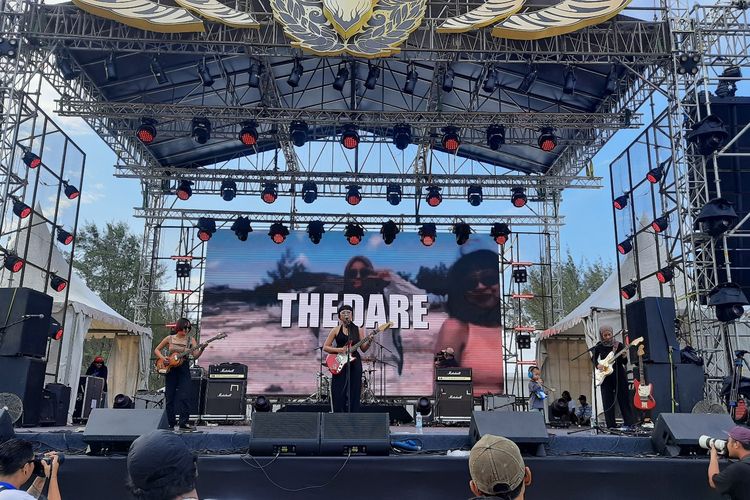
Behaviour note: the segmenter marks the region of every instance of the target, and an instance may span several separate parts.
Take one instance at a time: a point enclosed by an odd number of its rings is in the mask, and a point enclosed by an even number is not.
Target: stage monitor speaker
[[[19,424],[25,427],[38,426],[42,402],[46,362],[43,360],[31,357],[0,357],[0,392],[14,393],[23,401],[23,413]]]
[[[680,359],[679,346],[675,331],[675,307],[673,298],[655,297],[646,297],[626,305],[626,314],[629,338],[632,340],[639,337],[644,337],[645,354],[643,360],[657,362],[669,362],[669,346],[672,346],[672,358],[677,363]]]
[[[249,454],[255,456],[296,455],[318,455],[320,451],[320,429],[321,413],[297,412],[268,413],[256,412],[253,416],[250,435]]]
[[[4,442],[15,437],[15,433],[13,427],[13,422],[11,418],[9,413],[4,409],[0,408],[0,443]]]
[[[389,417],[387,413],[328,413],[322,414],[320,455],[346,456],[350,455],[388,455],[390,448],[390,438]]]
[[[246,404],[245,400],[246,386],[246,380],[237,380],[209,379],[206,386],[204,414],[202,414],[202,420],[218,420],[222,421],[235,420],[244,420],[246,417]]]
[[[518,445],[523,453],[530,453],[539,456],[545,455],[544,446],[549,440],[544,419],[544,414],[539,411],[526,412],[482,411],[473,411],[471,419],[469,434],[472,445],[476,443],[485,433],[504,437],[511,440]]]
[[[471,414],[473,410],[473,391],[471,382],[437,382],[436,389],[436,400],[435,419],[440,422],[468,422],[471,418]]]
[[[691,364],[680,364],[674,365],[674,375],[671,374],[670,363],[645,363],[644,367],[646,374],[646,382],[653,384],[653,396],[656,402],[656,407],[650,412],[653,420],[661,413],[690,413],[697,402],[703,399],[703,393],[705,382],[703,367]],[[675,407],[672,409],[672,393],[671,389],[672,377],[674,377],[675,391]],[[640,378],[637,366],[634,370],[634,377]]]
[[[672,456],[698,454],[702,456],[706,456],[706,450],[702,450],[698,444],[699,436],[706,435],[715,438],[726,439],[726,431],[730,430],[735,424],[729,415],[723,414],[696,414],[662,413],[659,417],[652,432],[651,439],[654,450],[663,455]]]
[[[4,334],[0,333],[0,356],[30,356],[40,358],[45,356],[50,325],[53,299],[48,295],[32,289],[20,287],[21,288],[0,288],[0,327],[7,325]],[[42,315],[42,317],[23,317],[27,315]]]
[[[161,410],[116,409],[94,408],[91,412],[82,438],[84,442],[90,445],[92,452],[97,453],[104,449],[126,451],[132,442],[140,436],[151,431],[161,429],[169,429],[166,412]]]

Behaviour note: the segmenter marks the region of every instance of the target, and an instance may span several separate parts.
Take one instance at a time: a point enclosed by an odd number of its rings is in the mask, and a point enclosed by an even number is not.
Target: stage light
[[[277,183],[269,182],[264,182],[263,185],[263,189],[261,194],[261,198],[265,203],[270,204],[274,203],[278,197],[278,193],[277,189],[278,187]]]
[[[554,133],[554,129],[550,127],[544,127],[541,131],[540,135],[538,139],[538,145],[541,150],[545,152],[550,152],[554,150],[557,144],[557,139]]]
[[[353,205],[353,206],[359,204],[362,198],[360,191],[360,186],[355,184],[347,186],[346,200],[348,204]]]
[[[64,80],[68,81],[72,80],[76,78],[80,75],[80,71],[73,68],[71,61],[68,56],[60,54],[56,55],[56,64]]]
[[[287,80],[287,83],[290,87],[295,88],[298,86],[302,76],[304,72],[304,68],[299,60],[295,58],[290,74]]]
[[[630,252],[633,248],[632,237],[628,237],[617,245],[617,250],[620,254],[625,255]]]
[[[197,234],[200,241],[205,242],[211,239],[212,235],[216,232],[216,224],[214,218],[200,217],[197,222],[198,234]]]
[[[748,305],[748,301],[740,286],[733,283],[722,283],[713,288],[709,293],[709,298],[708,305],[716,307],[715,312],[717,319],[721,322],[729,322],[740,318],[744,313],[744,306]]]
[[[718,150],[723,146],[728,136],[727,130],[724,126],[723,121],[718,116],[710,115],[693,125],[692,129],[686,136],[687,142],[695,144],[700,154],[705,156],[709,155]]]
[[[653,184],[658,183],[662,179],[664,172],[663,166],[658,166],[648,171],[646,177],[647,181]]]
[[[618,90],[619,84],[619,70],[617,65],[613,63],[610,65],[610,69],[607,75],[605,85],[604,91],[605,95],[609,95],[613,94]]]
[[[702,233],[707,234],[713,237],[717,237],[734,227],[738,220],[738,216],[733,207],[731,202],[723,198],[717,198],[709,201],[702,208],[695,222],[696,229],[699,229]]]
[[[310,204],[316,200],[318,195],[317,187],[316,182],[309,180],[303,182],[301,190],[301,194],[302,198],[305,203]]]
[[[251,147],[256,145],[258,140],[257,123],[254,121],[247,121],[249,122],[244,122],[239,134],[239,138],[242,144],[246,146]]]
[[[421,241],[423,245],[427,246],[431,246],[435,243],[436,239],[436,225],[433,223],[424,223],[420,228],[418,232]]]
[[[536,68],[532,65],[528,65],[527,71],[522,80],[517,90],[521,93],[528,93],[530,89],[534,83],[537,77],[537,72]]]
[[[470,185],[467,190],[467,201],[473,206],[479,206],[482,202],[483,198],[481,186],[477,185]]]
[[[458,245],[462,245],[466,243],[469,238],[471,233],[471,229],[470,225],[466,223],[461,222],[454,224],[452,231],[456,237],[456,241]]]
[[[110,82],[118,80],[118,77],[116,63],[116,54],[113,52],[106,57],[104,65],[105,77],[106,81]]]
[[[179,199],[184,201],[189,199],[192,195],[192,187],[193,182],[188,180],[180,180],[178,186],[176,190],[176,195]]]
[[[414,93],[418,79],[418,74],[413,63],[409,63],[408,70],[405,83],[403,89],[403,93],[410,95]]]
[[[211,125],[210,121],[206,118],[202,117],[197,117],[192,119],[191,130],[191,135],[194,141],[199,144],[204,144],[210,139],[211,133]]]
[[[247,240],[249,233],[253,232],[249,218],[244,216],[238,216],[233,223],[230,229],[234,232],[239,241],[243,241],[243,242]]]
[[[25,261],[16,255],[5,253],[4,267],[14,273],[18,272],[25,266]]]
[[[72,234],[61,228],[57,228],[57,240],[64,245],[69,245],[74,241],[74,237]]]
[[[402,195],[402,189],[400,185],[395,183],[391,183],[387,185],[386,195],[386,199],[391,205],[396,206],[400,203]]]
[[[671,266],[667,266],[657,271],[656,275],[657,279],[660,283],[668,283],[673,279],[674,275],[674,270]]]
[[[380,74],[380,68],[376,65],[371,62],[368,62],[368,74],[365,83],[365,87],[369,90],[374,90],[377,84],[378,79]]]
[[[416,410],[420,415],[425,416],[429,415],[432,410],[432,404],[429,398],[425,397],[420,397],[416,405]]]
[[[152,56],[150,63],[150,70],[159,85],[165,84],[169,81],[164,72],[157,56]]]
[[[380,231],[382,236],[384,243],[388,245],[392,244],[400,230],[397,224],[393,220],[389,220],[383,224]]]
[[[663,216],[656,219],[651,223],[651,227],[655,233],[660,233],[664,231],[668,228],[668,216]]]
[[[528,274],[526,268],[517,268],[512,271],[512,276],[516,284],[526,283],[528,278]]]
[[[134,402],[129,396],[122,394],[117,394],[113,400],[113,409],[132,409],[136,406]]]
[[[460,139],[457,128],[452,126],[448,126],[443,128],[444,135],[441,142],[443,147],[450,153],[455,154],[460,145]]]
[[[334,89],[338,91],[342,91],[346,83],[349,78],[349,71],[345,63],[339,65],[338,72],[332,85]]]
[[[505,142],[505,127],[501,125],[493,124],[488,127],[486,133],[487,139],[487,143],[490,148],[495,151],[499,149]]]
[[[701,56],[697,53],[693,52],[689,52],[680,54],[678,58],[678,73],[683,75],[687,74],[694,75],[698,73],[699,69],[699,65],[701,61]]]
[[[517,349],[531,349],[531,335],[528,333],[520,333],[516,335],[516,339]]]
[[[494,223],[490,234],[498,245],[504,245],[508,240],[511,233],[509,226],[505,223]]]
[[[42,162],[39,156],[27,149],[25,149],[22,159],[25,165],[29,168],[34,169],[40,166]]]
[[[235,198],[237,189],[236,182],[232,179],[226,179],[222,181],[220,190],[222,198],[227,202],[232,200]]]
[[[430,185],[432,186],[427,187],[427,191],[426,200],[429,206],[433,207],[437,207],[442,201],[441,188],[435,185]]]
[[[255,59],[251,59],[250,64],[248,70],[248,86],[252,88],[258,88],[260,84],[260,78],[262,67],[259,61]]]
[[[308,223],[307,232],[312,243],[319,244],[325,231],[323,222],[319,220],[315,220]]]
[[[136,136],[142,143],[147,145],[153,143],[157,135],[157,131],[155,126],[157,123],[157,121],[151,118],[143,117],[141,120],[141,124],[136,131]]]
[[[404,150],[410,145],[412,141],[412,137],[411,126],[407,124],[400,124],[394,126],[393,133],[393,142],[397,149]]]
[[[292,142],[296,147],[300,147],[304,146],[307,141],[308,137],[309,129],[307,123],[303,121],[295,121],[290,124],[290,138]]]
[[[70,184],[66,181],[63,181],[64,188],[64,192],[67,198],[72,200],[78,198],[80,194],[79,190],[74,186]]]
[[[213,86],[215,82],[204,60],[203,62],[197,65],[197,72],[203,86],[205,87],[209,87]]]
[[[499,84],[497,74],[497,70],[493,65],[487,68],[485,79],[484,78],[483,87],[484,92],[491,94],[495,92]]]
[[[263,395],[259,395],[253,404],[253,408],[255,412],[271,412],[272,408],[269,400]]]
[[[353,149],[357,148],[360,139],[356,129],[354,125],[348,124],[343,127],[341,139],[341,143],[345,149]]]
[[[272,224],[269,230],[268,234],[271,238],[274,243],[279,244],[283,243],[289,234],[289,230],[280,222],[275,222],[277,223]]]
[[[188,278],[191,273],[191,266],[190,262],[184,261],[177,261],[175,268],[176,278]]]
[[[13,213],[21,219],[25,219],[32,213],[32,209],[27,205],[21,201],[13,197]]]
[[[574,94],[577,80],[573,67],[567,66],[564,74],[564,78],[563,93],[569,95]]]
[[[66,288],[68,283],[66,280],[55,274],[50,274],[50,287],[57,292],[62,292]]]
[[[59,322],[52,317],[50,320],[50,327],[48,331],[48,338],[57,341],[61,340],[63,338],[64,332],[63,328]]]
[[[621,288],[620,293],[623,298],[627,300],[631,299],[636,295],[637,291],[637,286],[635,283],[631,283]]]
[[[363,237],[364,231],[363,227],[356,223],[348,223],[345,229],[345,236],[350,245],[356,245],[360,243]]]
[[[454,85],[455,71],[451,67],[447,67],[443,75],[442,84],[441,86],[443,91],[447,93],[452,91]]]
[[[621,210],[625,208],[628,204],[629,199],[629,195],[628,194],[624,194],[614,199],[613,204],[613,205],[616,210]]]
[[[520,208],[524,207],[527,203],[528,199],[525,193],[525,187],[513,187],[512,192],[511,201],[515,208]]]

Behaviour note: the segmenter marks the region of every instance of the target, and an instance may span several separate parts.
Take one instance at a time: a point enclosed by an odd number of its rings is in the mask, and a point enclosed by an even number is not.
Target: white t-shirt
[[[11,490],[8,489],[0,491],[0,500],[36,500],[33,496],[22,490]]]

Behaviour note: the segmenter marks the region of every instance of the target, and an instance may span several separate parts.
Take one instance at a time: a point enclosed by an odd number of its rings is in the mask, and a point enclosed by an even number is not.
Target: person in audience
[[[568,407],[568,410],[571,416],[575,413],[575,410],[576,406],[574,401],[572,401],[572,398],[569,391],[566,390],[561,393],[561,398],[565,400]]]
[[[717,449],[712,444],[710,452],[710,460],[708,470],[708,481],[711,488],[717,490],[720,494],[728,496],[732,500],[750,500],[750,428],[742,426],[735,426],[728,433],[728,440],[726,446],[728,458],[738,459],[720,472]]]
[[[170,431],[164,430],[156,430],[141,436],[132,443],[127,458],[128,486],[134,499],[142,500],[198,500],[198,494],[196,490],[196,479],[198,475],[197,464],[197,458],[178,435]]]
[[[49,481],[49,487],[47,495],[47,500],[61,500],[61,496],[58,483],[58,474],[59,462],[56,452],[45,453],[46,460],[40,461],[44,471],[44,477],[36,477],[26,492],[20,489],[23,485],[27,483],[34,473],[35,465],[35,457],[31,442],[22,439],[12,438],[0,444],[0,500],[33,500],[41,495],[47,481]]]
[[[587,399],[585,395],[580,395],[578,399],[579,405],[575,411],[575,420],[579,426],[586,426],[590,425],[592,414],[592,409],[591,405],[587,403]]]
[[[532,479],[531,470],[525,466],[518,446],[507,438],[486,434],[472,447],[469,458],[469,469],[471,478],[469,486],[475,498],[492,497],[498,497],[507,500],[524,500],[526,489],[531,485]]]

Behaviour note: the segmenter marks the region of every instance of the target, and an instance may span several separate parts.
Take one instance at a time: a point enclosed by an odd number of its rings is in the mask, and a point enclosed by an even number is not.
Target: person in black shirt
[[[606,377],[600,387],[607,428],[616,428],[614,400],[619,404],[625,427],[634,425],[634,420],[629,393],[625,368],[627,364],[627,358],[623,355],[614,360],[613,373]],[[615,340],[612,327],[607,325],[602,325],[599,332],[601,341],[595,347],[592,354],[592,361],[595,369],[602,369],[598,362],[599,358],[604,358],[611,352],[617,352],[622,349],[623,344]]]
[[[460,367],[455,357],[455,350],[451,347],[447,347],[449,348],[444,349],[436,356],[435,365],[438,368],[449,368]]]
[[[728,441],[726,445],[728,456],[740,460],[727,466],[723,471],[719,472],[718,452],[714,446],[711,447],[708,471],[708,480],[710,487],[716,490],[723,495],[728,495],[733,500],[750,500],[750,428],[737,426],[728,431]]]

